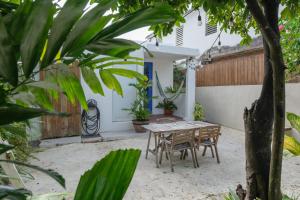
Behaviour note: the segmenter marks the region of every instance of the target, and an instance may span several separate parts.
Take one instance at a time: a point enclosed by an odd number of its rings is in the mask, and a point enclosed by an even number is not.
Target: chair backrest
[[[201,141],[201,140],[210,138],[211,139],[216,143],[218,142],[218,140],[220,133],[220,126],[206,126],[208,127],[203,127],[199,129],[199,141]]]
[[[195,130],[191,129],[192,130],[185,130],[179,131],[172,133],[172,145],[174,146],[180,144],[186,143],[190,143],[190,145],[193,145],[194,143],[195,134]]]

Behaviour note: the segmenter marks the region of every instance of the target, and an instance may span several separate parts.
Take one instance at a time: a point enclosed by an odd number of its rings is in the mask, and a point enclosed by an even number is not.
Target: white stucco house
[[[210,26],[207,22],[207,18],[203,10],[201,11],[192,11],[186,14],[186,22],[179,27],[175,27],[173,32],[159,41],[152,35],[148,36],[142,44],[152,53],[154,57],[150,57],[148,53],[141,49],[131,54],[133,56],[143,58],[145,63],[144,67],[132,65],[126,67],[129,69],[135,70],[148,76],[149,79],[152,80],[152,96],[159,97],[152,100],[152,105],[150,109],[152,114],[162,114],[163,110],[155,108],[158,102],[162,100],[158,92],[155,75],[156,70],[162,86],[163,87],[173,86],[173,72],[174,62],[179,60],[182,62],[187,61],[191,58],[197,58],[205,51],[210,48],[212,44],[216,39],[220,30],[218,26]],[[129,130],[133,128],[131,123],[132,117],[122,109],[129,107],[131,103],[135,100],[136,94],[134,88],[127,86],[135,80],[119,77],[124,93],[123,97],[104,87],[105,96],[93,94],[82,78],[82,84],[85,90],[87,99],[95,99],[98,103],[101,115],[100,128],[100,132],[113,131]],[[186,76],[186,90],[185,94],[181,94],[175,101],[178,109],[174,114],[186,120],[192,120],[192,115],[196,97],[195,96],[196,87],[195,84],[195,67],[187,67]],[[231,46],[240,42],[241,38],[237,35],[231,35],[226,33],[222,33],[220,38],[223,45]],[[198,20],[200,15],[203,23],[200,25]],[[252,35],[254,36],[254,31],[252,31]],[[133,40],[134,38],[129,38]]]
[[[157,46],[153,44],[146,43],[144,46],[152,53],[153,57],[151,57],[143,48],[130,54],[132,56],[142,58],[144,59],[145,66],[144,67],[137,65],[129,65],[125,68],[137,71],[148,76],[148,80],[152,80],[152,90],[149,95],[155,97],[159,97],[152,100],[152,104],[149,108],[152,114],[162,114],[163,110],[155,108],[162,99],[159,95],[156,82],[155,73],[156,70],[162,87],[173,86],[173,72],[174,62],[179,60],[183,61],[187,61],[199,55],[199,51],[197,49],[181,47],[162,45]],[[105,96],[102,96],[98,94],[94,94],[89,88],[82,78],[81,81],[86,95],[86,99],[95,99],[97,102],[101,117],[100,118],[100,132],[123,131],[133,129],[132,122],[131,123],[132,118],[126,111],[122,110],[129,107],[136,97],[136,92],[134,88],[129,86],[129,83],[133,83],[136,80],[122,77],[118,77],[123,90],[124,96],[122,97],[115,92],[107,88],[102,84],[104,88]],[[195,98],[195,68],[189,61],[187,64],[186,77],[186,92],[177,98],[175,103],[177,104],[178,108],[175,115],[187,120],[191,120]]]
[[[220,26],[218,25],[213,26],[208,23],[208,19],[206,14],[203,9],[198,10],[200,11],[196,10],[187,12],[185,16],[185,22],[179,27],[175,27],[172,33],[165,37],[159,42],[164,45],[176,46],[192,48],[198,49],[200,54],[204,53],[204,52],[210,48],[216,39],[214,46],[217,46],[219,41],[218,36],[220,32]],[[220,35],[221,46],[233,46],[241,42],[241,38],[239,35],[227,33],[223,31]],[[156,41],[153,34],[146,37],[150,42],[155,43]],[[256,37],[254,29],[250,29],[248,34],[252,37]],[[199,21],[199,14],[201,19],[199,23]]]

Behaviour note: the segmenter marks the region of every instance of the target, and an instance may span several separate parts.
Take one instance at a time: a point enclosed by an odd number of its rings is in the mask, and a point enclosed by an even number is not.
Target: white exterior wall
[[[155,71],[157,71],[158,77],[160,81],[161,85],[163,89],[169,86],[173,86],[173,61],[172,57],[162,57],[156,56],[152,58],[145,59],[145,62],[152,62],[153,64],[153,75],[152,86],[153,96],[158,98],[153,99],[152,102],[152,114],[163,114],[163,109],[156,108],[157,104],[164,99],[160,97],[160,95],[157,86],[157,81],[155,75]]]
[[[129,107],[131,103],[135,100],[136,96],[136,90],[132,87],[128,86],[129,83],[135,82],[135,80],[122,77],[117,77],[120,82],[123,90],[124,96],[122,97],[117,94],[113,91],[109,89],[101,82],[105,95],[106,96],[102,96],[98,94],[93,93],[85,82],[81,76],[81,83],[83,88],[85,92],[86,98],[87,100],[91,98],[95,99],[97,101],[98,107],[100,111],[100,132],[110,131],[114,131],[129,130],[133,128],[131,121],[132,117],[126,112],[121,109]],[[143,67],[136,65],[130,65],[125,68],[138,71],[143,73]],[[131,57],[132,56],[143,58],[143,52],[144,51],[141,50],[131,53]],[[98,69],[96,73],[98,75]]]
[[[196,88],[196,101],[202,104],[204,108],[205,116],[205,120],[223,125],[229,127],[240,130],[244,130],[243,114],[245,106],[246,107],[250,108],[255,99],[259,97],[262,85],[246,85],[242,86],[221,86],[199,87]],[[292,112],[300,115],[300,83],[293,83],[289,84],[286,84],[286,112]],[[291,126],[286,120],[286,127]]]
[[[195,11],[186,16],[186,21],[183,25],[183,47],[187,47],[192,48],[199,49],[200,53],[201,54],[211,47],[211,46],[219,33],[220,29],[219,28],[221,26],[218,26],[218,31],[216,33],[206,36],[205,35],[205,15],[206,15],[203,10],[199,13],[201,13],[202,21],[202,25],[198,27],[198,11]],[[237,44],[241,41],[241,37],[240,36],[235,34],[231,34],[223,32],[221,35],[221,45],[224,46],[233,46]],[[173,33],[163,38],[162,43],[166,45],[176,46],[176,27],[174,27],[174,29]],[[249,31],[250,35],[250,36],[255,37],[255,34],[253,29]],[[218,40],[215,44],[215,47],[218,43]]]

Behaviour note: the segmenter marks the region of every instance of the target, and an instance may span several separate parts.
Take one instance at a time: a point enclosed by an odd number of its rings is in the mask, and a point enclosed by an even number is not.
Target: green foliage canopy
[[[120,95],[124,94],[116,76],[123,76],[140,80],[146,80],[145,76],[131,70],[124,69],[123,66],[131,64],[144,66],[139,58],[131,57],[127,54],[140,48],[140,45],[132,41],[116,38],[125,33],[146,26],[172,21],[175,14],[169,5],[161,4],[154,6],[150,6],[116,19],[116,14],[109,11],[117,5],[117,0],[100,0],[93,3],[87,0],[81,1],[69,0],[61,7],[49,0],[39,0],[33,1],[27,1],[13,2],[1,1],[0,8],[1,13],[0,20],[0,94],[0,111],[1,119],[5,120],[1,124],[23,120],[46,114],[50,114],[49,110],[53,110],[51,99],[57,99],[60,92],[64,93],[72,103],[79,101],[83,108],[87,108],[84,91],[77,76],[73,73],[72,68],[79,67],[83,69],[83,77],[93,92],[104,95],[102,84],[115,91]],[[5,116],[12,116],[11,108],[21,116],[16,120]],[[38,80],[39,72],[45,72],[45,81]],[[30,108],[31,115],[27,115]],[[86,6],[91,8],[85,11]],[[98,76],[95,70],[100,71]]]

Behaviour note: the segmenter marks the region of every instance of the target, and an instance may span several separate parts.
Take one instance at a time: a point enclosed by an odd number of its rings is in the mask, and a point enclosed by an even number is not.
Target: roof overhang
[[[152,53],[155,58],[158,57],[168,57],[173,59],[176,60],[199,56],[199,50],[197,49],[181,47],[173,46],[161,45],[157,46],[153,44],[148,44],[144,46]],[[147,51],[144,51],[144,54],[145,58],[151,58]]]

